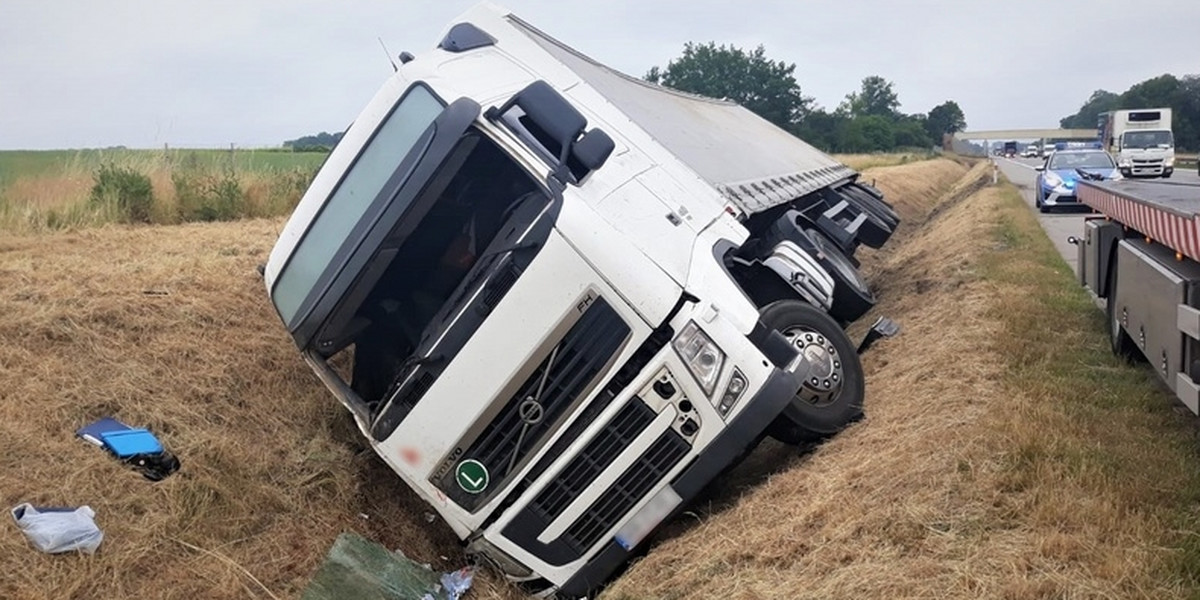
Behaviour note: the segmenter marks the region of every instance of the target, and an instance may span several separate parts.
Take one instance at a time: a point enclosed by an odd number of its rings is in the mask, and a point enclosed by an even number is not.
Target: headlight
[[[712,401],[719,413],[723,418],[727,416],[733,407],[745,391],[748,386],[748,381],[741,371],[735,368],[723,395],[718,403],[715,397]]]
[[[1058,175],[1047,170],[1043,175],[1043,181],[1046,186],[1053,188],[1061,186],[1063,182],[1062,178]]]
[[[672,343],[673,346],[691,373],[704,390],[706,396],[711,396],[725,359],[725,355],[694,321],[690,321]]]
[[[1164,161],[1164,166],[1168,167],[1172,167],[1174,166],[1175,158],[1174,156],[1168,156]]]
[[[1132,166],[1132,162],[1130,158],[1123,157],[1118,160],[1118,166],[1122,168],[1129,168]]]

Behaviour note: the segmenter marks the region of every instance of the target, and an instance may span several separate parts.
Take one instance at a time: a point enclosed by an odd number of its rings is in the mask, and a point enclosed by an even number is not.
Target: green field
[[[280,149],[166,149],[158,150],[102,149],[34,151],[0,151],[0,231],[31,232],[100,225],[113,222],[174,223],[201,220],[211,220],[284,215],[295,206],[327,153],[296,153]],[[119,171],[120,183],[107,188],[102,198],[93,193],[103,168]],[[139,186],[151,197],[129,199]],[[140,209],[130,210],[130,202],[139,202]]]
[[[180,162],[193,155],[203,163],[214,165],[231,165],[239,171],[266,171],[282,169],[288,170],[296,168],[315,169],[324,159],[326,153],[310,152],[294,152],[272,149],[237,149],[233,150],[201,149],[82,149],[78,150],[50,150],[36,151],[22,150],[0,151],[0,182],[23,176],[40,176],[84,169],[90,171],[105,163],[149,163],[162,160]]]

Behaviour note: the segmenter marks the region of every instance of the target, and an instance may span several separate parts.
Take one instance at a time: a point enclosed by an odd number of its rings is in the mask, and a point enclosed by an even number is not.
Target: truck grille
[[[675,430],[667,430],[622,473],[558,538],[544,544],[537,539],[594,480],[653,420],[655,413],[636,396],[597,435],[545,488],[504,527],[502,534],[522,548],[550,564],[560,566],[583,557],[598,540],[620,522],[686,455],[691,447]]]
[[[482,464],[490,475],[489,492],[500,489],[511,472],[518,470],[527,455],[541,444],[547,435],[558,428],[558,422],[591,388],[599,374],[610,362],[630,332],[629,327],[608,303],[598,297],[565,335],[557,346],[528,377],[458,460],[474,459]],[[455,482],[455,472],[451,469],[441,478],[439,487],[459,505],[469,510],[477,508],[490,493],[470,494],[460,489]]]
[[[507,512],[541,476],[551,469],[551,465],[564,456],[569,446],[583,435],[584,431],[597,420],[605,410],[632,382],[646,367],[649,363],[674,337],[674,330],[665,323],[650,334],[606,384],[602,390],[575,417],[571,423],[534,465],[506,496],[496,510],[492,512],[479,529],[487,529],[503,514]],[[524,516],[533,516],[532,512],[527,505],[520,514]],[[539,520],[538,530],[544,529],[548,522]]]
[[[667,472],[685,456],[689,448],[688,442],[673,430],[668,430],[626,470],[624,474],[568,528],[563,537],[570,546],[582,555],[589,548],[606,532],[613,528],[629,510],[666,476]]]
[[[624,407],[531,503],[530,508],[548,523],[554,520],[578,495],[585,488],[610,465],[616,458],[654,419],[656,413],[640,399],[635,398]]]

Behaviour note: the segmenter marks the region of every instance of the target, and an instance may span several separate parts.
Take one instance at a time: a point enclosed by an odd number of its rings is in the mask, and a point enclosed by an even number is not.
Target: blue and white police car
[[[1109,154],[1101,149],[1093,147],[1084,148],[1059,145],[1046,159],[1044,164],[1035,168],[1039,173],[1036,179],[1035,205],[1041,212],[1046,213],[1059,206],[1079,206],[1076,194],[1076,182],[1082,178],[1105,179],[1122,179],[1117,166]]]

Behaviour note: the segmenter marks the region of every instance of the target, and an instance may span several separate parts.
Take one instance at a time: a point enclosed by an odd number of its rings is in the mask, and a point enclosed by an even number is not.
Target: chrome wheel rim
[[[806,359],[811,367],[810,373],[797,393],[797,398],[818,407],[823,407],[832,404],[840,392],[844,382],[844,365],[840,356],[832,341],[819,332],[804,326],[785,328],[781,333]]]

